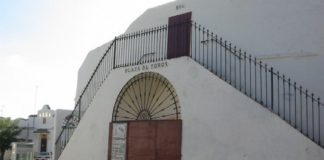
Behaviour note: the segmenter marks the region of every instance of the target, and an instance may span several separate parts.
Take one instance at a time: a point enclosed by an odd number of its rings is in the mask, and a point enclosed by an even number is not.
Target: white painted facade
[[[275,160],[279,159],[292,160],[302,160],[309,159],[320,160],[324,159],[324,150],[296,130],[280,118],[220,79],[189,58],[183,58],[167,60],[168,66],[163,68],[145,70],[159,73],[170,81],[176,91],[179,98],[181,109],[181,117],[183,121],[183,132],[182,159],[189,160],[202,159],[206,160],[223,159]],[[125,33],[130,33],[148,28],[168,24],[168,17],[191,11],[193,21],[204,26],[212,32],[231,42],[279,71],[320,97],[324,98],[324,88],[321,84],[324,80],[324,66],[322,62],[324,58],[324,1],[318,0],[309,1],[303,0],[270,1],[262,0],[178,0],[173,2],[153,8],[147,10],[131,24]],[[124,68],[119,68],[111,72],[99,89],[62,154],[59,160],[82,159],[89,160],[106,159],[108,148],[108,128],[116,98],[123,86],[134,76],[144,71],[138,71],[126,73]],[[111,42],[109,42],[89,52],[78,73],[78,82],[75,100],[77,101],[99,61]]]
[[[23,130],[17,138],[25,141],[22,143],[13,143],[13,147],[14,147],[12,155],[12,160],[16,160],[17,155],[20,152],[16,152],[21,150],[26,151],[19,146],[26,146],[32,145],[32,149],[31,151],[33,158],[37,158],[44,159],[52,159],[54,154],[55,142],[59,133],[61,132],[62,128],[62,124],[66,116],[70,114],[72,110],[52,110],[48,105],[44,105],[42,109],[38,111],[36,115],[31,115],[26,119],[18,119],[18,126]],[[46,136],[46,147],[42,149],[41,142],[42,136]],[[18,157],[20,156],[22,155],[18,155]]]
[[[269,160],[281,159],[290,160],[303,160],[307,159],[320,160],[324,159],[324,150],[268,110],[235,89],[189,58],[185,57],[166,61],[169,66],[162,68],[144,70],[149,71],[156,72],[168,79],[175,89],[179,99],[181,108],[181,117],[183,122],[182,151],[182,159],[187,160],[193,160],[202,159],[206,160],[225,159],[234,160],[239,159],[260,160],[258,159]],[[108,143],[108,126],[112,119],[113,106],[120,91],[129,79],[143,71],[125,73],[125,68],[120,68],[112,71],[110,75],[99,90],[63,152],[59,160],[83,159],[87,160],[107,159]]]
[[[279,0],[274,0],[270,1],[264,0],[179,0],[153,8],[148,9],[129,26],[125,33],[130,33],[148,28],[168,24],[168,17],[191,11],[193,21],[197,22],[216,34],[231,42],[238,47],[257,57],[298,83],[299,84],[313,92],[324,100],[324,87],[321,85],[324,80],[324,67],[322,62],[324,61],[324,34],[323,30],[324,26],[324,2],[321,0],[287,0],[283,1]],[[76,100],[81,93],[95,68],[100,58],[108,47],[108,42],[89,53],[79,71]]]
[[[55,155],[55,143],[58,137],[62,130],[62,127],[66,117],[71,114],[71,110],[68,110],[58,109],[56,111],[55,109],[54,125],[54,129],[53,136],[54,140],[53,143],[50,144],[52,148],[53,155]],[[54,157],[53,158],[54,160]]]

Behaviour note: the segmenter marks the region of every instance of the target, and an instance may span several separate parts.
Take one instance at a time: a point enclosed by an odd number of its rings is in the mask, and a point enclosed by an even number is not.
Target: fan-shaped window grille
[[[113,116],[113,121],[120,121],[143,120],[157,120],[176,119],[180,119],[180,108],[178,99],[174,89],[170,82],[165,78],[157,73],[149,72],[145,72],[135,76],[130,80],[127,83],[123,88],[119,94],[114,107]]]

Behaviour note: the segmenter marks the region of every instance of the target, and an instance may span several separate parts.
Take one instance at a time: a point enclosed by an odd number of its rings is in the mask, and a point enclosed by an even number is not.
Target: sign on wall
[[[112,135],[112,139],[111,156],[111,160],[125,160],[126,154],[126,146],[127,128],[127,123],[114,123],[113,126]]]
[[[162,62],[158,62],[149,64],[138,65],[125,68],[125,73],[137,72],[144,71],[152,70],[162,68],[168,67],[168,62],[166,61],[160,61]]]

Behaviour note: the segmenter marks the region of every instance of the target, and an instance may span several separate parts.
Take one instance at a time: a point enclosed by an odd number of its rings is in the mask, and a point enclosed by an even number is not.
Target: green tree
[[[17,135],[21,132],[21,128],[20,130],[17,124],[17,121],[14,121],[9,118],[4,118],[0,117],[0,160],[4,160],[4,154],[6,150],[10,148],[11,143],[17,141]]]

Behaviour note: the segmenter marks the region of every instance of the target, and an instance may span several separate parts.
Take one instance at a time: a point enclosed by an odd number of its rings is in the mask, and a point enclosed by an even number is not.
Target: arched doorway
[[[158,73],[148,72],[144,72],[135,76],[128,81],[121,90],[115,103],[110,128],[108,160],[157,160],[161,159],[176,160],[181,160],[181,151],[182,127],[180,107],[178,97],[171,83],[164,77]]]

